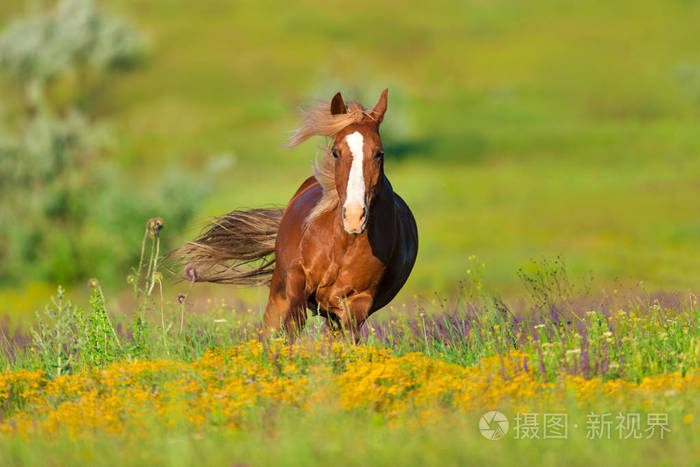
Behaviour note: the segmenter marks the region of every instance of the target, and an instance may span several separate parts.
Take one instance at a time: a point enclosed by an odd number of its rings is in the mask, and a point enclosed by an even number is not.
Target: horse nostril
[[[361,214],[361,219],[365,219],[366,217],[367,212],[367,208],[363,208],[362,215]]]
[[[344,207],[342,207],[342,217],[345,218],[346,216],[346,208]]]

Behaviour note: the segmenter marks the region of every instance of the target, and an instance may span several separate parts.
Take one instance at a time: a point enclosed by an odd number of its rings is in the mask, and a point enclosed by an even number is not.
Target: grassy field
[[[700,318],[696,295],[659,297],[614,293],[590,303],[576,293],[561,263],[547,262],[520,274],[531,295],[526,306],[511,307],[483,292],[479,277],[472,277],[456,303],[434,302],[429,306],[393,308],[364,326],[361,346],[347,343],[340,332],[330,332],[315,318],[295,343],[280,335],[264,338],[259,312],[238,310],[214,301],[202,312],[195,312],[188,292],[168,301],[162,294],[162,275],[154,266],[157,255],[151,254],[131,279],[136,304],[131,315],[109,313],[100,283],[92,279],[88,306],[75,306],[61,288],[27,335],[3,328],[0,350],[0,460],[4,465],[91,464],[217,465],[239,463],[247,465],[323,465],[331,460],[344,465],[458,465],[475,460],[510,466],[516,459],[547,465],[588,465],[603,458],[608,465],[627,465],[631,461],[663,465],[692,465],[698,454],[697,394],[700,389]],[[494,409],[503,418],[491,419]]]
[[[696,1],[559,1],[373,2],[234,2],[223,0],[103,0],[98,4],[132,23],[146,38],[146,52],[128,72],[111,74],[77,102],[87,121],[109,134],[109,148],[91,156],[121,176],[94,180],[88,164],[64,183],[89,178],[91,185],[78,201],[94,212],[84,226],[70,231],[71,216],[43,230],[78,249],[92,241],[57,297],[53,267],[71,272],[72,255],[66,253],[59,264],[43,261],[37,244],[38,258],[12,279],[0,276],[0,465],[321,465],[463,465],[469,463],[696,465],[700,457],[698,411],[700,380],[700,320],[696,293],[700,277],[700,32],[700,4]],[[390,106],[382,129],[388,177],[416,215],[420,238],[419,259],[405,288],[391,306],[371,318],[357,347],[324,330],[315,318],[299,341],[263,340],[259,321],[267,290],[171,283],[166,275],[131,271],[147,217],[164,215],[163,250],[193,236],[210,216],[238,208],[284,205],[311,168],[320,140],[290,151],[283,148],[287,133],[298,124],[297,106],[312,98],[330,98],[337,90],[370,106],[388,86]],[[0,74],[0,150],[6,133],[19,125],[17,90]],[[53,81],[46,94],[57,110],[81,91],[70,74]],[[492,409],[502,412],[510,423],[502,440],[487,439],[500,424],[480,418]],[[27,8],[23,1],[0,2],[0,29]],[[145,196],[173,171],[180,177],[163,199]],[[13,203],[0,189],[0,216]],[[26,246],[0,243],[0,262],[5,251]],[[559,425],[546,425],[545,415],[559,415]],[[18,216],[0,222],[22,225]]]
[[[604,284],[617,280],[646,283],[648,287],[684,290],[698,284],[698,211],[700,68],[697,34],[698,8],[696,2],[583,2],[565,6],[553,1],[450,2],[401,4],[401,16],[393,13],[399,4],[354,3],[302,2],[290,9],[271,2],[255,3],[114,0],[101,2],[108,9],[130,19],[150,40],[146,64],[109,83],[109,91],[86,103],[90,115],[113,123],[120,137],[113,155],[143,186],[155,183],[164,166],[181,165],[196,180],[208,166],[217,173],[206,202],[198,209],[188,233],[195,234],[207,216],[242,207],[284,204],[308,173],[317,148],[312,142],[291,152],[281,149],[287,134],[297,123],[296,105],[308,98],[328,98],[338,89],[371,105],[383,87],[390,87],[390,104],[385,126],[388,173],[397,190],[407,199],[418,219],[421,243],[417,266],[406,288],[411,292],[453,291],[457,281],[464,278],[466,257],[474,253],[487,263],[486,283],[506,293],[518,293],[516,270],[532,258],[563,256],[574,273],[590,273]],[[3,5],[0,19],[24,8],[12,3]],[[141,225],[126,225],[122,228],[138,233]]]
[[[149,2],[148,9],[117,5],[153,34],[154,58],[147,71],[135,73],[119,83],[105,111],[125,122],[132,164],[153,167],[177,159],[194,167],[203,165],[201,154],[234,153],[238,164],[225,173],[202,213],[214,214],[241,206],[284,204],[308,171],[315,149],[311,144],[289,153],[281,149],[287,131],[296,126],[295,104],[307,97],[327,98],[338,88],[371,104],[384,86],[390,87],[391,101],[386,130],[389,177],[416,212],[422,240],[418,265],[407,287],[417,291],[444,290],[463,277],[465,257],[474,253],[489,262],[488,281],[508,289],[517,281],[514,270],[532,257],[564,255],[573,271],[590,272],[603,279],[627,278],[657,287],[685,288],[697,284],[698,200],[700,81],[696,27],[699,13],[695,3],[636,2],[632,4],[589,2],[564,7],[555,2],[469,2],[403,6],[401,15],[391,14],[396,4],[357,3],[349,13],[346,5],[307,1],[289,11],[270,4],[231,7],[228,2],[205,2],[173,8],[172,2]]]
[[[585,465],[605,459],[606,465],[650,464],[691,466],[698,456],[697,394],[700,387],[697,298],[690,296],[689,301],[611,297],[592,311],[547,288],[551,303],[521,316],[473,289],[466,291],[459,306],[448,309],[394,310],[385,321],[374,321],[366,328],[362,346],[346,344],[341,335],[328,334],[315,319],[295,344],[281,337],[262,339],[259,316],[254,311],[240,312],[214,303],[205,313],[193,313],[186,296],[171,303],[148,295],[149,281],[158,281],[157,275],[134,288],[141,299],[134,322],[107,314],[102,289],[94,282],[89,308],[76,308],[61,291],[28,337],[3,335],[0,380],[0,461],[5,465],[88,464],[161,465],[322,465],[332,460],[343,465],[458,465],[475,460],[508,466],[518,459],[545,465]],[[496,425],[480,420],[492,409],[501,412],[510,423],[494,436]]]

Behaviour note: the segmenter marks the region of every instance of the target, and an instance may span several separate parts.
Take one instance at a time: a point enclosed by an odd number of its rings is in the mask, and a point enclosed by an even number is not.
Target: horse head
[[[335,183],[339,203],[342,207],[342,220],[345,231],[349,234],[361,234],[366,228],[373,200],[382,188],[384,155],[379,128],[386,111],[388,90],[384,90],[375,106],[370,110],[362,110],[362,115],[353,123],[342,129],[336,134],[331,147],[331,154],[334,160]],[[330,111],[332,115],[340,115],[349,112],[340,93],[337,93],[330,102]]]

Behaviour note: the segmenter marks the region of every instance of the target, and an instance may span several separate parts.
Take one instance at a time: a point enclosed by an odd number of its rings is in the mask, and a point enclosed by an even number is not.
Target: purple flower
[[[186,267],[185,272],[185,278],[189,281],[193,282],[197,281],[198,277],[198,275],[196,267],[190,265]]]

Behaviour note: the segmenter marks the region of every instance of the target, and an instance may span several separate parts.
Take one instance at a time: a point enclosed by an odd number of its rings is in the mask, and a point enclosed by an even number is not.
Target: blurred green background
[[[110,0],[97,2],[100,13],[121,19],[135,39],[112,61],[97,64],[85,50],[77,47],[78,64],[45,78],[45,114],[62,124],[77,114],[90,131],[89,142],[60,157],[80,159],[74,168],[19,184],[8,170],[0,203],[5,229],[0,231],[0,311],[31,308],[60,282],[70,286],[95,275],[113,289],[120,289],[138,251],[146,218],[161,214],[166,220],[164,236],[173,247],[196,233],[208,217],[237,208],[283,206],[309,172],[320,142],[309,142],[291,151],[282,148],[289,131],[298,123],[297,106],[310,98],[330,98],[335,91],[373,106],[383,88],[389,87],[389,108],[383,129],[389,178],[414,211],[419,227],[421,251],[404,294],[451,293],[474,265],[484,263],[484,285],[503,294],[520,293],[516,270],[532,259],[562,256],[573,274],[591,274],[602,284],[645,282],[647,288],[683,290],[697,286],[700,275],[700,7],[697,0],[635,1],[480,0],[453,2],[378,2],[182,0]],[[38,112],[26,103],[27,77],[1,61],[0,144],[25,139]],[[54,8],[54,2],[7,0],[0,3],[0,26],[6,30],[14,19]],[[19,151],[0,153],[6,160],[27,158]],[[23,47],[32,42],[21,35],[14,40]],[[75,8],[89,8],[89,2],[71,1]],[[56,209],[56,196],[67,199]]]

